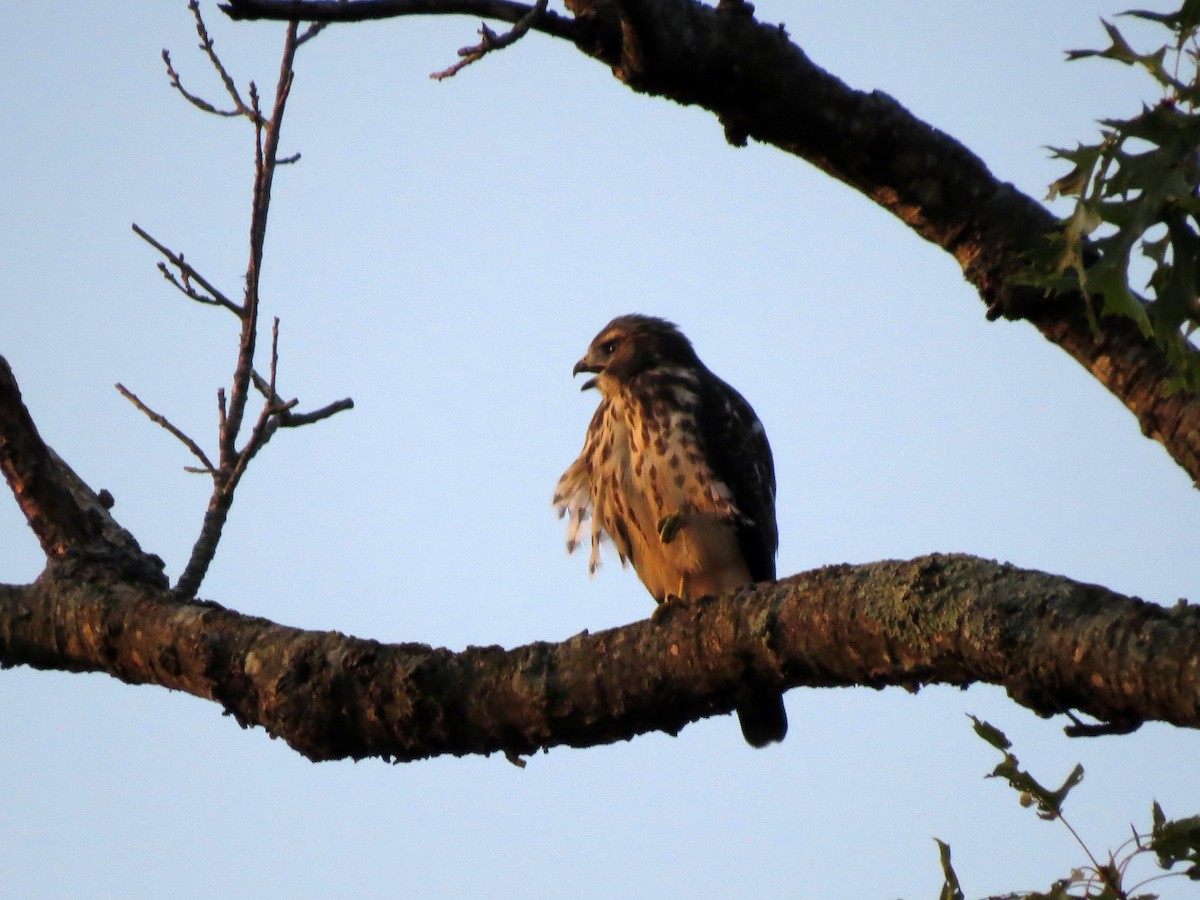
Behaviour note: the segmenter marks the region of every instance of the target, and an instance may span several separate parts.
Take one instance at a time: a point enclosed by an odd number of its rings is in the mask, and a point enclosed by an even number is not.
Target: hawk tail
[[[767,689],[750,690],[738,698],[736,710],[743,735],[748,744],[756,748],[762,748],[772,743],[782,741],[787,732],[788,723],[782,695],[777,689]]]

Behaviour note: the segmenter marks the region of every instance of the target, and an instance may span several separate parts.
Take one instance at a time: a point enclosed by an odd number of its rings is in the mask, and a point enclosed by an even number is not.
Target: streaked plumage
[[[616,318],[599,333],[573,371],[595,373],[583,388],[598,387],[602,399],[589,425],[583,451],[560,478],[552,503],[567,520],[567,545],[570,552],[579,544],[585,521],[592,518],[590,572],[599,566],[601,539],[611,539],[623,564],[631,562],[643,583],[659,604],[673,597],[688,601],[774,578],[777,543],[774,466],[765,432],[752,408],[739,393],[706,368],[687,339],[671,322],[649,316],[629,315]],[[743,733],[753,746],[783,739],[788,724],[779,691],[748,688],[738,707]]]

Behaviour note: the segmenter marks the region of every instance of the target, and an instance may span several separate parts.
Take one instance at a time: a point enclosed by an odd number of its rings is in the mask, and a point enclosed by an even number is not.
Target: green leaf
[[[1175,32],[1185,34],[1200,27],[1200,0],[1185,0],[1180,9],[1171,13],[1161,13],[1145,10],[1131,10],[1118,14],[1124,16],[1156,22],[1165,26]]]
[[[1132,320],[1143,335],[1154,340],[1170,364],[1168,390],[1200,391],[1200,351],[1190,343],[1189,334],[1200,322],[1200,134],[1200,0],[1184,0],[1175,11],[1130,10],[1124,16],[1157,23],[1172,32],[1169,42],[1140,54],[1112,22],[1102,21],[1109,45],[1101,50],[1070,51],[1069,58],[1099,57],[1143,68],[1158,82],[1161,94],[1132,117],[1103,119],[1100,143],[1081,143],[1074,150],[1054,149],[1055,156],[1071,164],[1070,170],[1049,187],[1049,198],[1075,196],[1075,207],[1050,240],[1024,257],[1030,269],[1019,274],[1020,280],[1056,294],[1077,291],[1082,295],[1084,313],[1097,339],[1102,333],[1101,320],[1113,316]],[[1129,271],[1134,248],[1153,265],[1144,297],[1131,288]],[[1053,810],[1053,791],[1043,797],[1030,787],[1029,795]],[[1018,788],[1017,771],[997,773]]]
[[[1109,35],[1111,45],[1103,51],[1089,50],[1075,50],[1067,51],[1068,62],[1084,58],[1097,57],[1112,59],[1127,64],[1132,64],[1138,61],[1138,56],[1124,38],[1118,29],[1107,21],[1101,20],[1101,23]]]
[[[1149,847],[1157,856],[1159,866],[1165,870],[1170,869],[1182,862],[1192,863],[1185,872],[1190,879],[1200,880],[1200,816],[1193,816],[1176,820],[1167,820],[1156,801],[1153,808],[1153,828],[1150,836]]]
[[[1129,10],[1118,14],[1118,15],[1146,20],[1156,22],[1164,25],[1172,30],[1176,30],[1179,20],[1179,13],[1161,13],[1145,10]]]
[[[940,859],[944,877],[944,883],[939,894],[939,900],[965,900],[965,895],[962,890],[957,876],[951,864],[951,853],[949,845],[939,839],[934,838],[939,848]]]
[[[1045,198],[1049,202],[1060,196],[1081,196],[1091,180],[1092,167],[1076,166],[1071,172],[1051,183]]]
[[[1008,750],[1012,745],[1003,732],[991,724],[972,715],[969,715],[973,723],[973,727],[976,734],[992,746],[1003,751]]]
[[[1056,811],[1060,810],[1062,805],[1070,792],[1075,787],[1083,780],[1084,772],[1083,766],[1077,763],[1073,770],[1067,777],[1059,788],[1050,795],[1053,800]]]

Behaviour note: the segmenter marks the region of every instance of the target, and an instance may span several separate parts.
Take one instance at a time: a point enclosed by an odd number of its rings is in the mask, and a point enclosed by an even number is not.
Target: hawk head
[[[627,314],[614,319],[600,331],[591,343],[585,356],[574,365],[573,374],[585,372],[597,375],[584,384],[581,390],[597,387],[607,396],[621,384],[646,371],[673,366],[691,367],[699,364],[698,358],[688,338],[672,323],[663,319],[637,314]]]

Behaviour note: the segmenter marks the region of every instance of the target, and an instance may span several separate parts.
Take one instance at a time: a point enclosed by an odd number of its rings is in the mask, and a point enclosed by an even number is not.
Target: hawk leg
[[[657,523],[656,527],[663,544],[669,544],[673,541],[684,524],[684,518],[682,513],[678,512],[674,512],[663,516]]]

